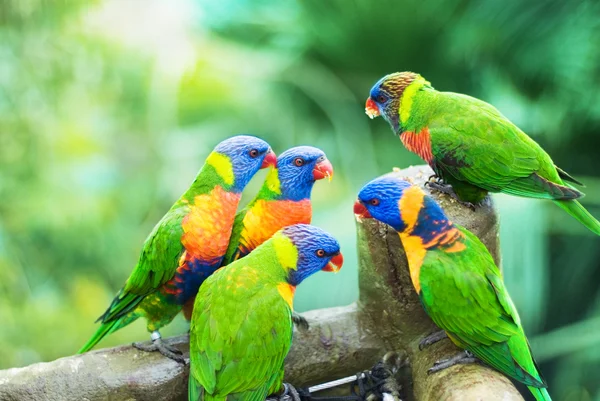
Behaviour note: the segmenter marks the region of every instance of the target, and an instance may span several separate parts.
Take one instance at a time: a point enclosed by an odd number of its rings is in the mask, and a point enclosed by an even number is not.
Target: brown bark
[[[410,375],[403,381],[405,397],[409,400],[428,401],[523,400],[510,381],[496,371],[478,364],[456,366],[429,376],[426,371],[437,360],[454,355],[459,350],[446,339],[422,351],[418,350],[418,342],[437,328],[425,314],[410,281],[405,255],[397,234],[387,226],[368,219],[357,223],[359,263],[359,301],[349,306],[317,310],[304,314],[311,325],[310,331],[296,331],[291,352],[286,360],[286,380],[300,386],[319,383],[356,373],[369,368],[388,351],[398,351],[406,354],[410,363]],[[166,401],[186,399],[188,368],[154,353],[144,353],[127,345],[64,358],[51,362],[0,371],[0,401],[47,400],[153,400]],[[473,231],[488,248],[498,263],[499,253],[497,218],[490,200],[474,212],[458,204],[447,196],[434,194],[451,219]],[[432,172],[426,167],[415,167],[398,172],[420,186]],[[187,335],[168,340],[187,353]]]

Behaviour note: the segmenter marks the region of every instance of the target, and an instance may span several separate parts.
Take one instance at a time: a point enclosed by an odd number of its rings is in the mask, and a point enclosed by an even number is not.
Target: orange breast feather
[[[184,233],[181,240],[186,250],[187,260],[197,260],[210,262],[224,255],[228,246],[230,234],[236,211],[241,195],[225,191],[218,185],[214,190],[207,194],[196,196],[190,212],[183,220],[182,225]]]
[[[423,128],[418,134],[414,132],[408,131],[404,132],[399,136],[404,146],[410,151],[416,154],[424,160],[431,165],[433,160],[433,156],[432,152],[431,145],[430,133],[428,128]]]
[[[244,228],[241,235],[240,244],[248,253],[267,240],[275,233],[282,228],[294,224],[310,224],[312,215],[312,209],[310,200],[294,201],[281,200],[275,201],[258,200],[247,213],[243,222]]]

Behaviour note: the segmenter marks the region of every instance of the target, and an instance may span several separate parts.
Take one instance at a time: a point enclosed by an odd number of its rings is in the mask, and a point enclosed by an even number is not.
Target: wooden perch
[[[425,314],[410,281],[406,259],[398,235],[388,227],[370,219],[357,223],[359,263],[359,301],[353,305],[312,311],[304,314],[311,326],[309,331],[295,331],[292,349],[286,360],[286,380],[298,386],[310,385],[353,374],[371,367],[388,351],[400,351],[408,356],[411,374],[403,381],[405,401],[444,401],[495,400],[514,401],[523,399],[509,380],[499,373],[480,364],[459,365],[431,375],[426,374],[434,361],[454,355],[459,350],[447,339],[420,351],[417,344],[423,337],[435,331],[436,327]],[[119,401],[132,400],[165,401],[186,400],[188,368],[170,360],[157,353],[144,353],[127,345],[64,358],[51,362],[0,371],[0,401],[104,400]],[[468,228],[479,237],[499,264],[498,228],[496,215],[490,200],[474,212],[458,204],[447,196],[436,194],[432,196],[440,203],[452,220]],[[403,170],[397,173],[421,186],[432,172],[429,168],[420,166]],[[169,339],[183,351],[188,352],[187,335]]]
[[[98,400],[125,401],[187,401],[187,385],[188,367],[168,359],[157,353],[142,352],[128,345],[109,349],[103,349],[22,368],[16,368],[0,371],[0,401],[94,401]],[[332,379],[370,368],[382,355],[382,344],[373,336],[359,333],[356,323],[358,310],[355,303],[349,306],[310,311],[304,315],[311,324],[310,330],[303,333],[296,332],[293,349],[286,361],[287,381],[301,386],[320,382],[321,378]],[[167,339],[168,344],[174,344],[188,356],[188,335]]]

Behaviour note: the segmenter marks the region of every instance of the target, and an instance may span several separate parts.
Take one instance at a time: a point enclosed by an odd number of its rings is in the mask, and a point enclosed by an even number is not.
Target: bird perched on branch
[[[512,195],[551,200],[597,235],[600,235],[600,223],[576,200],[584,195],[572,185],[583,185],[563,170],[556,166],[548,154],[534,141],[490,104],[466,95],[435,90],[419,73],[401,72],[384,76],[372,88],[366,103],[366,112],[371,118],[383,116],[408,150],[415,153],[428,163],[441,181],[429,183],[433,188],[447,193],[472,206],[482,201],[489,192],[499,192]]]
[[[457,346],[468,351],[448,360],[438,362],[430,371],[434,372],[455,364],[474,361],[474,356],[504,374],[526,385],[538,401],[551,401],[543,379],[534,360],[516,309],[505,287],[499,270],[487,249],[476,236],[466,229],[450,221],[438,204],[418,187],[410,184],[392,173],[378,178],[365,185],[360,191],[353,210],[357,218],[374,218],[392,227],[398,232],[407,257],[411,280],[426,312]]]
[[[198,293],[193,310],[190,333],[190,357],[189,400],[224,401],[228,400],[245,401],[263,401],[267,395],[281,391],[284,371],[283,364],[291,345],[293,324],[291,318],[295,288],[306,278],[320,270],[338,272],[343,263],[338,242],[329,234],[314,226],[299,224],[282,229],[248,255],[219,270],[205,281]]]
[[[171,322],[189,298],[195,296],[202,282],[219,267],[227,249],[236,211],[243,189],[259,169],[276,164],[276,157],[266,142],[256,137],[240,135],[228,139],[218,144],[208,157],[193,183],[154,228],[144,243],[137,265],[106,311],[98,320],[102,323],[95,333],[78,352],[82,353],[91,349],[105,336],[131,323],[140,317],[145,317],[152,341],[151,345],[134,344],[137,348],[147,351],[157,351],[174,360],[183,361],[180,351],[162,342],[159,329]]]
[[[248,254],[282,228],[296,224],[310,224],[312,218],[311,191],[316,180],[333,177],[333,167],[323,151],[317,148],[309,146],[299,146],[287,150],[278,156],[276,166],[268,174],[262,187],[254,199],[242,210],[236,215],[228,248],[222,263],[223,266],[243,257]],[[184,310],[184,314],[187,320],[191,319],[192,310],[194,302],[193,298],[186,303]],[[308,323],[299,315],[294,314],[294,321],[303,327],[307,327]]]

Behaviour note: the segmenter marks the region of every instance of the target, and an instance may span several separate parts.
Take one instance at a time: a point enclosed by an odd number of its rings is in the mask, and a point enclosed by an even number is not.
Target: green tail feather
[[[204,389],[203,388],[200,384],[193,376],[190,371],[188,387],[188,401],[201,401],[203,398]]]
[[[555,166],[556,169],[560,177],[563,181],[566,181],[585,187],[585,185],[579,181],[557,166]]]
[[[546,388],[545,388],[528,387],[531,392],[537,401],[552,401],[552,400]]]
[[[101,324],[101,325],[94,334],[87,342],[77,353],[80,354],[88,351],[96,345],[108,334],[116,330],[121,327],[116,327],[120,321],[116,320],[108,323]]]
[[[574,200],[568,200],[562,201],[556,200],[555,203],[564,210],[584,225],[590,230],[597,235],[600,235],[600,222],[591,215],[578,201]]]
[[[114,332],[128,325],[139,318],[141,314],[135,313],[130,313],[120,318],[109,322],[103,323],[101,325],[94,334],[82,348],[77,352],[80,354],[88,351],[100,342],[105,336]]]

